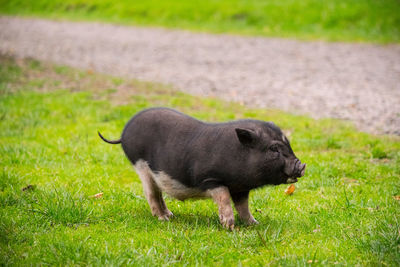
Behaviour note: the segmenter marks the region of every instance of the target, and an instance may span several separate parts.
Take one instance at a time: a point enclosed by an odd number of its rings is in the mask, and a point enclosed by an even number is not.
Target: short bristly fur
[[[251,214],[248,207],[249,190],[266,185],[274,185],[297,182],[297,178],[304,175],[306,165],[301,163],[294,154],[288,140],[279,128],[274,123],[255,120],[241,120],[223,123],[205,123],[174,110],[166,108],[151,108],[143,111],[134,116],[127,124],[119,140],[111,141],[98,134],[104,141],[113,144],[121,143],[125,154],[135,167],[142,182],[145,195],[153,214],[162,220],[167,220],[172,214],[166,206],[162,196],[162,191],[179,200],[190,198],[210,197],[218,204],[221,224],[230,229],[234,228],[234,220],[232,207],[230,202],[232,198],[240,218],[248,224],[258,223]]]

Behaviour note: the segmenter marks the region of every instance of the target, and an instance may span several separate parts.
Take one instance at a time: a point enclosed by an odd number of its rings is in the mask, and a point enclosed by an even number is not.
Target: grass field
[[[358,132],[348,123],[332,120],[316,120],[272,110],[249,109],[238,104],[189,96],[162,85],[121,79],[28,60],[23,61],[0,57],[0,265],[105,265],[131,264],[136,266],[187,265],[259,266],[272,265],[387,265],[398,266],[400,262],[400,202],[395,197],[400,195],[400,141],[399,137],[375,136]],[[223,121],[247,117],[274,121],[284,129],[290,137],[294,151],[300,159],[308,164],[306,175],[297,185],[293,195],[287,196],[284,192],[286,186],[266,187],[252,192],[250,198],[251,210],[260,224],[249,228],[240,223],[233,232],[223,229],[219,224],[216,206],[209,200],[187,201],[181,202],[165,196],[167,205],[176,216],[169,222],[162,222],[151,216],[138,178],[118,145],[114,146],[106,144],[97,137],[97,129],[110,138],[117,138],[127,120],[138,111],[151,106],[170,106],[207,121]],[[90,197],[101,192],[104,196],[98,199]]]
[[[6,14],[29,16],[39,16],[56,19],[88,20],[127,24],[161,26],[219,33],[223,32],[249,35],[272,36],[306,39],[316,39],[336,41],[400,42],[400,2],[396,0],[333,0],[329,1],[317,0],[305,0],[301,1],[287,0],[272,0],[268,1],[250,0],[215,0],[193,1],[171,0],[163,1],[151,0],[147,1],[127,0],[118,1],[106,0],[38,0],[34,1],[22,0],[0,0],[0,12]]]

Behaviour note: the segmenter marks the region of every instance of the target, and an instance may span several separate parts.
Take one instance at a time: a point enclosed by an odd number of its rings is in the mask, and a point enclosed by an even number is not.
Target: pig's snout
[[[300,177],[304,176],[306,167],[306,164],[304,163],[302,164],[300,160],[296,159],[296,161],[294,171],[294,177]]]
[[[306,164],[301,162],[300,160],[296,158],[295,160],[290,163],[292,164],[286,164],[289,166],[286,166],[285,170],[285,174],[288,176],[287,183],[293,183],[297,182],[297,178],[304,176],[306,167]]]

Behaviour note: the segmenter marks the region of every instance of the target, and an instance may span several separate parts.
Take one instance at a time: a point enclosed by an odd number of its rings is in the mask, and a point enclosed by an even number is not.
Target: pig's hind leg
[[[249,209],[248,201],[249,197],[249,193],[248,191],[246,192],[239,193],[235,194],[232,194],[232,199],[234,203],[236,209],[238,213],[239,218],[245,223],[249,224],[250,225],[254,224],[258,224],[258,221],[254,219],[254,218]]]
[[[172,212],[168,210],[164,201],[161,191],[154,181],[152,172],[146,161],[140,160],[136,162],[135,167],[143,186],[144,193],[150,207],[153,216],[157,216],[159,220],[169,220],[170,217],[173,216]]]

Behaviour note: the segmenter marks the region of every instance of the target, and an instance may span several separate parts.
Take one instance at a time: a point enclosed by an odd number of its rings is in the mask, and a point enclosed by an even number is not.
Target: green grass
[[[0,265],[123,265],[130,264],[139,266],[184,265],[264,266],[269,265],[307,265],[311,262],[317,265],[387,265],[398,266],[400,262],[400,202],[393,197],[400,194],[400,138],[387,136],[374,136],[356,131],[350,124],[334,120],[315,120],[302,116],[296,116],[273,110],[250,109],[234,103],[228,103],[213,99],[189,96],[162,85],[121,79],[33,61],[17,61],[0,57]],[[201,119],[209,121],[223,121],[247,117],[274,121],[284,129],[290,137],[293,149],[302,161],[308,164],[306,175],[296,186],[296,190],[292,196],[284,195],[285,185],[254,190],[250,197],[250,206],[260,226],[247,227],[239,223],[235,231],[231,232],[220,227],[216,207],[211,200],[179,201],[166,197],[166,204],[176,216],[169,222],[160,222],[151,215],[138,178],[118,145],[114,146],[106,144],[97,137],[97,129],[110,138],[118,138],[124,125],[131,116],[143,108],[162,105],[175,108]],[[101,199],[89,197],[100,192],[105,193]]]
[[[126,24],[147,25],[221,33],[230,33],[250,35],[271,36],[306,39],[317,39],[333,41],[351,41],[400,42],[400,2],[396,0],[306,0],[299,1],[291,0],[272,0],[268,1],[250,0],[215,0],[193,1],[172,0],[164,1],[151,0],[147,1],[127,0],[118,1],[106,0],[38,0],[34,1],[24,0],[0,0],[0,12],[6,14],[29,16],[41,16],[47,18],[100,21]]]

